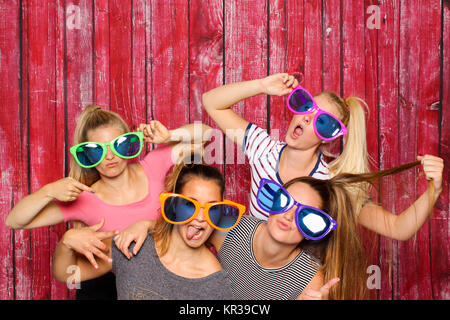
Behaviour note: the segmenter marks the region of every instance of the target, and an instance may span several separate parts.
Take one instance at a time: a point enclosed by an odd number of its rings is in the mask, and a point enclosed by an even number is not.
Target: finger
[[[137,254],[140,250],[145,240],[145,237],[140,237],[142,238],[137,239],[135,245],[133,249],[133,254],[136,255],[137,255]]]
[[[293,72],[293,75],[296,79],[298,83],[297,85],[298,85],[302,82],[303,78],[303,74],[299,72],[295,72],[294,74]]]
[[[99,240],[97,241],[92,243],[92,246],[90,247],[90,251],[97,250],[104,251],[102,252],[108,253],[109,251],[108,247],[101,241]]]
[[[99,258],[109,263],[113,260],[104,253],[100,250],[96,248],[93,248],[92,251],[93,254]]]
[[[88,251],[89,252],[85,252],[84,255],[87,259],[94,267],[96,269],[98,269],[98,264],[97,264],[95,259],[92,253]]]
[[[150,121],[150,125],[151,131],[153,134],[155,131],[155,120],[151,120],[153,121]]]
[[[69,191],[68,196],[70,197],[77,198],[80,194],[82,192],[78,191]]]
[[[120,234],[115,241],[115,244],[116,246],[119,250],[120,251],[126,256],[126,253],[122,251],[123,245],[123,240],[124,242],[123,237],[124,239],[123,234]]]
[[[152,132],[151,134],[151,129],[150,125],[146,124],[143,128],[144,137],[146,138],[153,137]]]
[[[73,185],[77,188],[81,190],[94,193],[95,191],[90,187],[78,181],[74,180],[73,181]]]
[[[102,240],[113,237],[118,234],[119,234],[119,231],[115,230],[116,231],[110,231],[98,232],[96,233],[96,237],[100,240]]]
[[[444,163],[442,159],[426,158],[422,160],[424,162],[421,164],[426,165],[430,165],[442,168],[444,167]]]
[[[436,166],[434,165],[424,165],[423,168],[424,173],[427,174],[431,174],[429,173],[436,174],[442,174],[443,172],[443,167]]]
[[[132,254],[129,250],[130,245],[134,240],[134,238],[130,236],[129,236],[124,239],[123,240],[121,246],[121,250],[127,257],[129,260],[132,256]]]
[[[118,247],[121,252],[128,258],[126,259],[131,259],[132,255],[130,251],[127,249],[130,247],[126,246],[126,241],[122,239],[119,247]]]
[[[291,75],[290,76],[289,74],[288,79],[286,82],[286,86],[288,87],[292,86],[292,85],[294,82],[295,78]]]
[[[438,165],[434,164],[432,164],[426,163],[428,164],[424,164],[423,169],[426,172],[442,172],[443,170],[443,166]]]
[[[332,279],[325,284],[325,285],[321,288],[326,290],[328,291],[340,281],[340,279],[338,278],[334,278]]]
[[[318,300],[322,299],[322,296],[320,292],[315,290],[309,289],[305,291],[305,297],[308,297],[309,300]]]
[[[152,125],[153,119],[148,126],[147,125],[147,129],[146,127],[147,131],[148,137],[151,137],[149,138],[154,139],[154,130]]]
[[[425,159],[427,159],[439,161],[443,162],[443,159],[437,156],[432,155],[428,154],[423,155],[425,156],[421,156]],[[418,157],[420,157],[419,155]]]
[[[104,225],[105,220],[103,217],[102,220],[98,223],[89,227],[89,229],[91,229],[93,231],[97,231],[103,227]]]
[[[146,124],[141,123],[137,129],[138,132],[143,132],[146,126]]]

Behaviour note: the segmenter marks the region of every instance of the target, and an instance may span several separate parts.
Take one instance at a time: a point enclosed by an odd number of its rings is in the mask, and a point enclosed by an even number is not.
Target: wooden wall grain
[[[414,239],[400,243],[366,233],[374,250],[370,260],[381,268],[381,290],[373,290],[373,297],[383,299],[450,299],[449,278],[449,177],[450,33],[450,1],[388,0],[263,0],[134,0],[130,1],[108,0],[12,0],[0,2],[0,168],[1,172],[0,217],[2,222],[17,201],[46,184],[68,174],[68,155],[77,116],[85,105],[95,103],[121,114],[131,126],[157,118],[170,128],[199,120],[214,126],[201,105],[202,93],[221,84],[252,79],[278,72],[303,72],[304,86],[314,93],[330,89],[344,96],[356,95],[364,99],[369,105],[367,142],[375,168],[386,168],[414,160],[417,154],[431,153],[445,158],[444,190],[431,217]],[[58,283],[51,277],[51,263],[54,247],[67,226],[61,225],[29,231],[11,231],[0,221],[0,299],[66,299],[74,297],[64,284]],[[247,119],[283,137],[290,119],[283,98],[259,96],[238,104],[235,109]],[[387,208],[399,213],[427,188],[423,176],[412,170],[401,175],[383,180],[378,200]],[[219,135],[214,138],[224,148],[214,156],[226,177],[228,198],[247,203],[250,177],[248,164],[236,164],[237,155],[233,145]],[[371,28],[372,15],[380,12],[379,26]],[[233,150],[235,159],[224,156]]]

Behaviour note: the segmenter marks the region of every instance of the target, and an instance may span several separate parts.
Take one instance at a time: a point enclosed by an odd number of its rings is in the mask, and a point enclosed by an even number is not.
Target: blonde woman
[[[228,230],[214,231],[209,240],[219,252],[217,256],[223,268],[228,274],[234,298],[239,299],[291,300],[358,299],[368,298],[366,283],[367,278],[365,253],[360,240],[354,205],[349,191],[354,184],[367,183],[384,176],[394,174],[419,165],[418,161],[391,169],[365,174],[340,174],[328,180],[322,180],[306,176],[292,179],[283,185],[268,179],[261,179],[257,192],[257,203],[269,216],[267,221],[244,215],[233,229]],[[204,233],[200,225],[196,225],[186,232],[186,238],[202,237]],[[177,223],[185,215],[169,214],[164,201],[162,205],[165,218]],[[172,230],[160,225],[155,229],[154,237],[161,239]],[[186,175],[181,167],[180,184],[196,177]],[[162,241],[162,252],[171,249],[172,244]],[[169,177],[169,181],[178,176],[179,166]],[[115,259],[127,259],[117,253]],[[116,245],[118,250],[123,252],[125,248]],[[172,186],[168,184],[170,191]]]
[[[355,208],[350,198],[349,187],[356,183],[368,182],[380,177],[397,173],[421,163],[414,162],[391,169],[367,174],[339,174],[328,180],[322,180],[306,176],[292,179],[282,186],[277,182],[266,179],[261,180],[256,197],[258,205],[269,215],[267,221],[244,215],[237,227],[225,234],[214,232],[210,239],[218,251],[218,258],[229,276],[235,299],[306,299],[311,300],[334,299],[368,299],[366,281],[367,277],[365,253],[358,235],[358,225],[354,218]],[[312,260],[312,256],[318,257],[321,261]]]
[[[320,179],[328,179],[341,173],[369,173],[364,111],[359,98],[351,97],[343,99],[333,92],[323,92],[313,97],[304,88],[300,87],[294,76],[284,73],[279,73],[260,79],[224,85],[206,92],[202,97],[205,109],[221,130],[240,146],[247,157],[251,167],[250,215],[266,220],[268,216],[256,203],[256,195],[260,180],[264,178],[273,180],[281,184],[296,177],[309,176]],[[422,163],[426,178],[433,181],[434,193],[425,191],[408,209],[396,215],[369,200],[367,183],[363,183],[350,187],[352,201],[356,209],[356,219],[360,224],[373,231],[387,237],[398,240],[406,240],[412,237],[425,222],[442,190],[443,159],[429,155],[417,157]],[[284,141],[278,141],[269,136],[266,131],[240,117],[231,107],[240,101],[260,94],[281,96],[289,94],[287,106],[293,115]],[[340,156],[329,164],[324,161],[320,146],[342,136],[346,137],[343,150]]]
[[[95,267],[97,263],[93,255],[106,260],[105,247],[95,235],[93,231],[103,231],[122,230],[138,221],[145,220],[156,220],[159,216],[158,194],[163,190],[164,176],[177,158],[178,154],[191,149],[191,140],[202,141],[203,133],[208,127],[203,125],[203,130],[194,130],[193,124],[171,131],[158,121],[153,121],[149,124],[141,124],[138,132],[130,132],[126,123],[119,115],[96,106],[87,106],[78,118],[74,136],[74,146],[70,149],[72,154],[69,177],[48,184],[19,201],[9,214],[6,220],[8,226],[15,229],[28,229],[52,225],[67,221],[80,221],[89,226],[97,225],[89,236],[87,236],[74,245],[74,249],[88,258]],[[129,163],[128,160],[137,157],[142,151],[144,142],[168,145],[149,152],[140,163]],[[202,137],[194,137],[195,133],[201,133]],[[189,142],[177,144],[181,140]],[[89,287],[88,283],[81,288]],[[202,148],[200,143],[196,148]]]
[[[220,218],[232,218],[232,223],[226,225],[227,229],[233,228],[238,222],[245,210],[244,206],[223,199],[225,185],[223,177],[217,168],[201,164],[194,164],[189,166],[179,166],[177,171],[168,177],[166,188],[171,193],[163,193],[160,198],[165,219],[158,220],[154,233],[148,236],[138,254],[129,260],[113,245],[110,238],[104,242],[113,261],[101,261],[98,268],[94,268],[85,257],[77,256],[71,248],[86,233],[90,234],[91,230],[83,229],[73,229],[66,232],[56,249],[53,267],[54,277],[60,281],[66,281],[68,277],[66,270],[71,264],[79,267],[82,280],[92,279],[113,270],[116,276],[117,291],[119,300],[147,299],[152,300],[203,299],[212,300],[233,299],[228,277],[215,257],[204,244],[215,228],[225,229]],[[99,238],[112,237],[114,233],[98,233]],[[235,215],[222,216],[222,214],[231,212]]]

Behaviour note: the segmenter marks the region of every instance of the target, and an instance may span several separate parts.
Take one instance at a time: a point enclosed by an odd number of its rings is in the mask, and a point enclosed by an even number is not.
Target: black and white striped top
[[[266,222],[253,217],[243,216],[238,225],[233,229],[229,231],[221,248],[218,253],[218,258],[224,269],[227,271],[231,284],[233,295],[236,299],[247,300],[293,300],[297,298],[312,279],[316,275],[319,265],[310,255],[303,251],[296,256],[293,260],[283,267],[272,269],[262,267],[257,261],[254,255],[252,243],[255,232],[258,226]]]
[[[256,200],[256,197],[260,181],[263,178],[269,179],[280,184],[284,184],[278,172],[279,161],[282,153],[287,144],[272,137],[263,129],[250,122],[245,133],[242,150],[247,157],[251,168],[251,186],[250,195],[249,214],[263,220],[267,220],[269,214],[259,207]],[[309,176],[319,179],[329,179],[328,172],[329,172],[327,163],[324,160],[320,152],[314,168],[310,173]]]

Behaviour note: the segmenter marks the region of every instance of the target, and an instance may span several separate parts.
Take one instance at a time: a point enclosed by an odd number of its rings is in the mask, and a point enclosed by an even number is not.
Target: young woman
[[[229,84],[213,89],[203,95],[203,104],[207,112],[225,134],[229,136],[237,145],[241,146],[249,161],[251,168],[250,214],[264,220],[268,218],[268,214],[257,205],[256,196],[260,180],[264,178],[273,180],[281,184],[296,177],[309,176],[321,179],[327,179],[343,172],[358,173],[369,172],[366,139],[364,110],[358,98],[354,97],[343,99],[332,92],[323,92],[313,97],[303,88],[298,85],[298,81],[292,76],[285,73],[279,73],[260,79]],[[422,164],[427,180],[432,180],[435,193],[425,192],[408,208],[397,215],[369,201],[367,183],[352,186],[351,198],[356,208],[358,222],[367,228],[384,236],[397,240],[406,240],[413,236],[425,222],[442,190],[443,160],[437,157],[427,155],[418,157]],[[290,94],[287,100],[287,106],[293,114],[284,142],[273,139],[262,129],[239,116],[231,107],[240,101],[259,94],[276,95],[281,96]],[[325,163],[319,148],[323,144],[335,140],[341,136],[347,136],[341,156],[329,164]],[[428,198],[433,194],[433,199]]]
[[[367,298],[365,254],[358,233],[353,204],[350,197],[349,187],[356,183],[367,182],[379,177],[399,172],[419,164],[415,162],[392,169],[360,175],[348,174],[340,174],[326,181],[307,176],[292,179],[283,186],[272,180],[261,179],[256,198],[257,203],[269,216],[267,221],[244,215],[237,227],[225,234],[216,232],[209,239],[219,251],[218,257],[223,267],[228,273],[235,298],[240,299],[362,299]],[[315,263],[308,251],[321,258],[322,265]]]
[[[164,219],[158,220],[154,233],[147,237],[138,255],[134,256],[130,260],[123,256],[115,246],[111,247],[111,238],[106,245],[112,249],[112,262],[101,261],[98,268],[93,268],[85,257],[77,256],[72,247],[86,232],[90,235],[91,230],[81,229],[72,229],[66,232],[56,249],[53,267],[55,278],[60,281],[66,281],[69,275],[65,272],[70,265],[77,265],[80,269],[81,280],[91,279],[99,276],[113,269],[116,276],[118,299],[187,299],[191,300],[202,299],[216,300],[221,299],[233,299],[227,275],[215,257],[204,244],[214,229],[229,230],[235,226],[244,212],[245,207],[222,198],[224,193],[224,180],[220,172],[216,168],[200,164],[186,166],[170,175],[166,186],[170,193],[163,193],[160,197]],[[98,233],[99,238],[112,237],[112,233]]]
[[[156,220],[159,216],[158,210],[159,206],[157,197],[163,189],[164,176],[181,152],[191,151],[191,140],[202,142],[203,132],[210,127],[204,125],[201,130],[195,130],[192,124],[170,131],[156,120],[147,125],[141,124],[138,132],[130,132],[126,123],[119,115],[96,106],[88,106],[78,118],[74,138],[74,146],[70,149],[72,154],[69,177],[50,183],[19,201],[9,214],[6,220],[8,226],[15,229],[26,229],[47,226],[67,221],[80,221],[87,225],[95,225],[102,221],[95,229],[102,231],[122,230],[135,222],[143,220]],[[85,256],[95,265],[94,255],[105,259],[104,246],[92,233],[90,236],[82,239],[74,248]],[[140,163],[128,163],[128,159],[137,157],[143,149],[143,141],[159,144],[166,142],[167,146],[152,150]],[[91,298],[89,293],[94,291],[88,287],[99,288],[103,286],[97,283],[91,286],[88,282],[82,286],[82,291],[78,290],[78,298]],[[94,294],[92,298],[114,298],[114,285],[111,290],[98,295]],[[176,144],[180,140],[189,142]],[[201,149],[201,143],[195,147]],[[113,284],[113,280],[105,283]],[[197,138],[194,134],[201,135]]]
[[[234,297],[240,299],[367,299],[365,254],[358,233],[355,207],[351,200],[351,188],[354,184],[370,182],[376,178],[397,173],[420,164],[418,161],[391,169],[367,174],[340,174],[328,180],[322,180],[311,177],[301,177],[292,179],[283,186],[276,182],[268,179],[262,179],[256,194],[257,203],[269,216],[267,221],[244,215],[235,228],[227,232],[214,231],[209,240],[218,251],[218,259],[229,276]],[[172,223],[186,223],[194,213],[193,206],[184,206],[183,214],[175,214],[171,213],[166,202],[162,201],[163,217]],[[200,230],[191,229],[191,236],[202,234]],[[235,225],[236,219],[228,223],[225,227]],[[168,195],[162,194],[161,199],[167,199]],[[125,247],[117,247],[124,253]],[[430,200],[435,195],[429,194]]]

